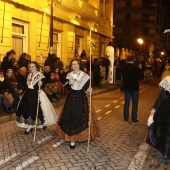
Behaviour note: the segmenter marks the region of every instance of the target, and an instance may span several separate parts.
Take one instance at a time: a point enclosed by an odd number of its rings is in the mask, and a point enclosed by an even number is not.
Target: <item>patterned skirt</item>
[[[80,142],[88,140],[89,130],[89,101],[88,97],[85,92],[81,91],[72,91],[67,97],[63,108],[58,121],[57,123],[57,127],[56,132],[59,139],[62,139],[66,141],[75,142]],[[91,106],[91,112],[90,135],[90,139],[94,139],[98,137],[100,137],[100,133],[98,121],[97,119],[95,110],[93,106]]]

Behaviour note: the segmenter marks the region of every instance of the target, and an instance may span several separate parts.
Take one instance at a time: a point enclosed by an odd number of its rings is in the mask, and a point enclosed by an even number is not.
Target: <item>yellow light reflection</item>
[[[80,25],[80,24],[77,20],[73,19],[72,18],[71,23],[72,23],[76,25]]]

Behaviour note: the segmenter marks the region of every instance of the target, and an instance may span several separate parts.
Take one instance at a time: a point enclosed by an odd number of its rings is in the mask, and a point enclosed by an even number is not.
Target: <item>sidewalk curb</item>
[[[145,142],[146,138],[144,138],[144,140],[139,147],[136,153],[129,166],[127,170],[142,170],[145,162],[148,155],[149,149],[150,151],[150,146]]]

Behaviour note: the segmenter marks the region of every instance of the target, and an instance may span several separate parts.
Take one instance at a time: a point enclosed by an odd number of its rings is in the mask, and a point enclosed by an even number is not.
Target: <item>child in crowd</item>
[[[61,80],[61,75],[59,67],[57,67],[56,66],[55,71],[54,73],[51,73],[51,79],[53,82],[57,82],[59,90],[61,90],[63,87],[63,83],[61,83],[60,78]]]

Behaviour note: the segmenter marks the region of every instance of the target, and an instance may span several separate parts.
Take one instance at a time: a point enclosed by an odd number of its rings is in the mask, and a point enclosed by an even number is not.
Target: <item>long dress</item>
[[[154,122],[151,124],[149,132],[147,137],[146,142],[158,150],[162,155],[164,159],[170,159],[170,76],[166,76],[160,83],[160,87],[161,87],[160,93],[153,107],[155,109],[156,109],[153,119]]]
[[[65,141],[76,142],[80,142],[85,141],[88,139],[89,125],[88,126],[89,118],[89,97],[86,92],[90,84],[90,77],[84,72],[82,70],[76,79],[78,81],[71,86],[71,90],[67,97],[63,108],[58,121],[56,132],[58,136],[59,139],[64,139]],[[100,132],[95,110],[92,104],[91,111],[91,123],[90,128],[91,132],[90,135],[90,139],[95,139],[96,137],[100,137]],[[68,73],[66,79],[70,79],[71,77],[75,77],[75,73],[74,75],[73,72],[69,72],[71,73]]]
[[[46,95],[42,89],[39,90],[39,89],[38,83],[41,78],[42,82],[44,82],[44,78],[45,78],[43,74],[39,72],[37,72],[32,78],[32,74],[30,73],[27,78],[27,83],[28,87],[23,94],[19,102],[16,113],[16,125],[23,128],[31,128],[35,127],[37,110],[38,99],[38,95],[39,97],[39,101],[38,116],[37,127],[40,128],[44,127],[45,126],[49,126],[55,124],[58,118],[58,117],[51,103]]]

